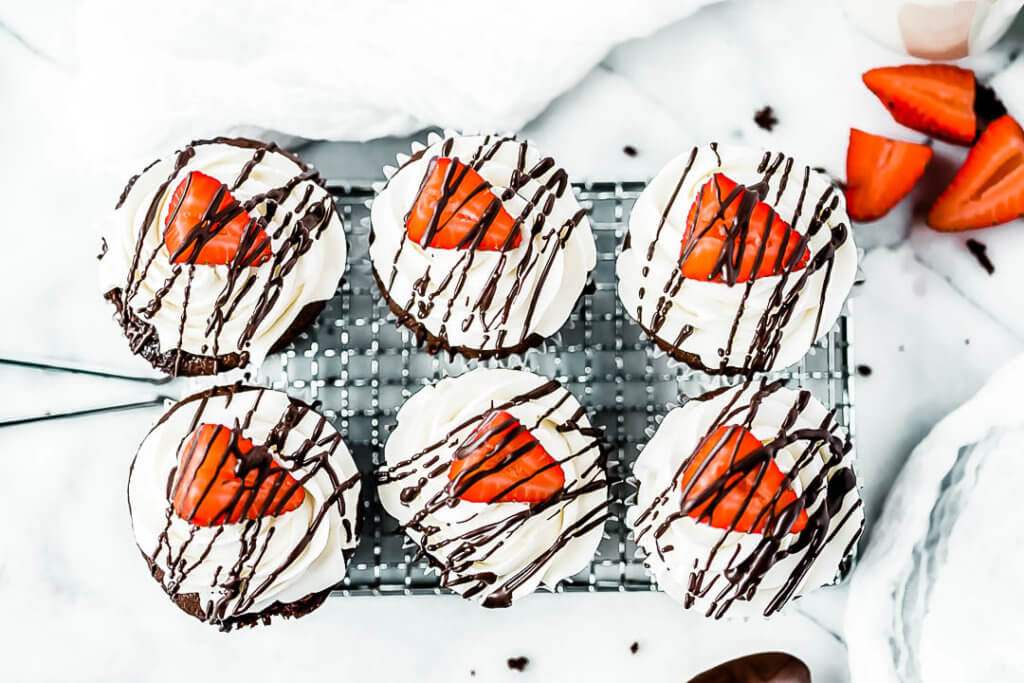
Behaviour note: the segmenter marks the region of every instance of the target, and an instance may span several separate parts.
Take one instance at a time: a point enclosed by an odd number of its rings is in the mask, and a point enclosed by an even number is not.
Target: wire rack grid
[[[445,592],[424,559],[417,560],[397,523],[381,507],[371,473],[383,463],[383,447],[402,403],[422,386],[480,365],[520,367],[557,379],[583,403],[594,425],[604,428],[612,513],[596,555],[587,568],[558,585],[557,591],[657,591],[657,584],[646,572],[625,522],[625,511],[635,491],[630,477],[632,463],[664,413],[684,399],[740,380],[709,376],[676,363],[659,351],[625,312],[616,295],[615,261],[632,205],[645,186],[643,182],[594,182],[574,186],[583,207],[588,210],[599,253],[592,292],[585,294],[561,332],[538,349],[503,361],[475,361],[431,355],[416,347],[413,334],[398,325],[377,291],[368,260],[369,202],[374,193],[368,185],[332,181],[329,186],[347,226],[350,247],[349,270],[341,287],[312,327],[284,351],[268,359],[256,380],[310,402],[319,401],[323,412],[342,433],[364,476],[361,539],[346,576],[336,595],[393,595],[438,594]],[[850,308],[836,325],[799,364],[770,376],[809,390],[826,405],[835,408],[837,421],[852,433],[854,426]]]

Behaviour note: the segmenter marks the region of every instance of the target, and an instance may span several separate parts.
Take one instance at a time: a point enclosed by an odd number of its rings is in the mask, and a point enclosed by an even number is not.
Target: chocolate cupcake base
[[[299,618],[312,612],[322,605],[333,589],[332,587],[309,595],[296,601],[288,603],[275,602],[260,612],[229,617],[215,622],[222,632],[228,632],[236,628],[248,628],[260,625],[271,625],[273,617],[288,618]],[[205,623],[210,620],[207,614],[203,611],[198,594],[192,593],[172,595],[167,593],[173,603],[186,613]],[[163,582],[163,572],[140,548],[140,553],[148,564],[151,574],[161,587],[167,592]],[[353,552],[345,552],[346,564]]]
[[[736,376],[752,376],[758,373],[769,371],[763,367],[740,368],[731,366],[710,368],[702,363],[697,355],[681,350],[658,337],[647,327],[637,322],[638,325],[655,344],[660,349],[675,360],[708,375],[729,377]]]
[[[159,338],[153,325],[142,318],[124,302],[122,288],[114,288],[103,296],[115,306],[117,320],[129,344],[131,351],[148,361],[155,369],[174,377],[189,377],[213,375],[246,366],[249,362],[248,352],[213,355],[201,355],[178,349],[162,351]],[[299,313],[268,353],[274,353],[283,349],[300,333],[310,326],[326,306],[327,300],[308,303]]]
[[[546,338],[537,334],[531,334],[522,342],[514,346],[497,349],[477,349],[470,347],[450,344],[447,339],[432,333],[408,311],[404,309],[391,298],[376,270],[371,266],[373,276],[382,297],[391,311],[397,318],[399,325],[406,327],[415,334],[418,345],[431,355],[443,352],[453,355],[457,353],[468,359],[477,359],[504,358],[514,354],[518,354],[540,346]]]

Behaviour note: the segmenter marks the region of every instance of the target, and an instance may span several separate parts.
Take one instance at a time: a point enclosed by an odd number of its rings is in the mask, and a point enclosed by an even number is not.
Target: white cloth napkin
[[[79,75],[78,110],[98,158],[157,152],[190,138],[244,127],[266,129],[308,138],[361,140],[411,132],[431,124],[462,129],[517,130],[546,107],[554,97],[573,86],[616,44],[651,32],[715,0],[651,0],[641,3],[623,3],[618,0],[527,0],[487,3],[476,0],[364,0],[288,2],[253,2],[241,1],[157,3],[98,0],[80,5],[75,26]]]
[[[1020,589],[1021,566],[1024,561],[1024,526],[1020,520],[1021,491],[1024,481],[1024,412],[1020,407],[1020,392],[1024,382],[1024,355],[997,371],[976,396],[939,423],[914,451],[891,492],[867,550],[853,576],[846,623],[852,683],[887,681],[940,683],[968,681],[1024,681],[1020,644],[1024,639],[1024,594]]]

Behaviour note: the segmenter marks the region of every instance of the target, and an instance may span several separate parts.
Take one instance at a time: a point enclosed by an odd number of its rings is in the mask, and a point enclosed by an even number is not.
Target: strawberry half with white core
[[[443,249],[472,249],[484,251],[505,251],[519,246],[521,239],[518,224],[503,206],[500,198],[494,194],[489,183],[475,170],[457,159],[439,158],[432,161],[414,204],[406,220],[406,227],[409,238],[424,247]]]
[[[876,68],[862,74],[863,81],[887,107],[896,121],[913,129],[953,144],[968,145],[975,139],[978,129],[978,118],[975,110],[976,80],[973,71],[945,64],[921,64]]]
[[[681,484],[685,502],[696,502],[687,512],[688,516],[717,528],[744,532],[763,533],[769,522],[788,512],[797,501],[797,496],[788,485],[786,478],[770,454],[751,460],[744,460],[764,447],[764,444],[745,428],[733,425],[720,427],[705,438],[683,473]],[[802,506],[789,529],[789,533],[799,533],[807,525],[808,517]]]
[[[270,239],[255,219],[236,201],[227,187],[217,179],[198,171],[192,171],[176,188],[171,198],[165,224],[164,242],[172,262],[202,265],[225,265],[235,262],[241,250],[241,266],[259,265],[271,257]]]
[[[304,489],[290,474],[279,466],[265,448],[255,446],[236,429],[214,424],[200,424],[178,450],[178,465],[170,495],[175,514],[198,527],[236,523],[245,519],[254,520],[266,516],[277,516],[296,509],[304,499]]]
[[[854,220],[864,222],[876,220],[884,216],[911,191],[923,174],[932,157],[932,149],[925,145],[895,140],[870,134],[857,129],[851,129],[847,154],[846,171],[846,196],[849,215]]]
[[[755,190],[741,186],[723,174],[717,173],[701,187],[689,212],[680,255],[681,274],[685,278],[708,281],[738,283],[805,267],[810,256],[802,236],[776,214],[773,208],[762,200]]]
[[[1024,215],[1024,130],[1011,116],[1003,116],[989,125],[970,152],[948,188],[942,193],[929,212],[927,221],[929,226],[939,231],[956,231],[984,228],[1008,222]]]
[[[514,416],[504,411],[493,411],[484,418],[456,451],[448,474],[453,494],[466,501],[483,503],[504,502],[539,503],[549,499],[561,490],[565,482],[564,472],[538,441]]]

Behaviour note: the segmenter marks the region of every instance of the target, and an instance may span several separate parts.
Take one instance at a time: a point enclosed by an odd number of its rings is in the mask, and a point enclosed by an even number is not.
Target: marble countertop
[[[0,637],[0,680],[218,680],[229,674],[253,680],[326,672],[342,680],[430,681],[679,680],[731,656],[767,649],[789,650],[808,661],[816,683],[848,681],[843,633],[847,586],[824,589],[797,602],[786,614],[769,622],[714,623],[684,612],[661,594],[534,595],[506,611],[486,611],[452,597],[343,599],[297,622],[224,636],[180,615],[152,585],[132,541],[124,498],[128,459],[160,409],[142,408],[0,430],[0,460],[8,468],[0,483]],[[668,159],[695,142],[717,139],[781,148],[842,176],[848,126],[911,139],[858,82],[864,68],[903,61],[852,31],[833,2],[777,0],[770,15],[750,2],[725,2],[611,52],[588,76],[554,102],[522,131],[582,179],[648,178]],[[935,422],[977,390],[993,370],[1024,350],[1024,317],[1015,298],[1024,286],[1024,271],[1013,267],[1024,255],[1024,221],[971,235],[987,244],[997,271],[990,277],[964,246],[965,235],[936,234],[922,226],[916,209],[936,188],[928,183],[882,222],[855,227],[864,279],[855,296],[857,450],[868,519],[878,516],[886,491],[909,452]],[[68,202],[86,215],[110,204],[111,194],[96,194],[103,183],[60,161],[70,141],[65,112],[42,106],[42,91],[67,87],[74,75],[56,67],[0,23],[0,88],[14,72],[29,73],[39,89],[4,94],[0,117],[0,148],[19,151],[0,163],[0,183],[12,208],[0,225],[0,356],[32,355],[147,375],[147,368],[127,355],[106,307],[94,290],[95,230],[74,221]],[[0,417],[159,398],[158,385],[0,366]],[[371,178],[409,143],[402,138],[365,143],[308,143],[300,152],[330,178]],[[1024,22],[1020,21],[995,50],[970,63],[997,86],[1021,75]],[[771,105],[779,123],[770,133],[753,123],[754,111]],[[520,655],[530,659],[524,672],[510,670],[505,660]]]

